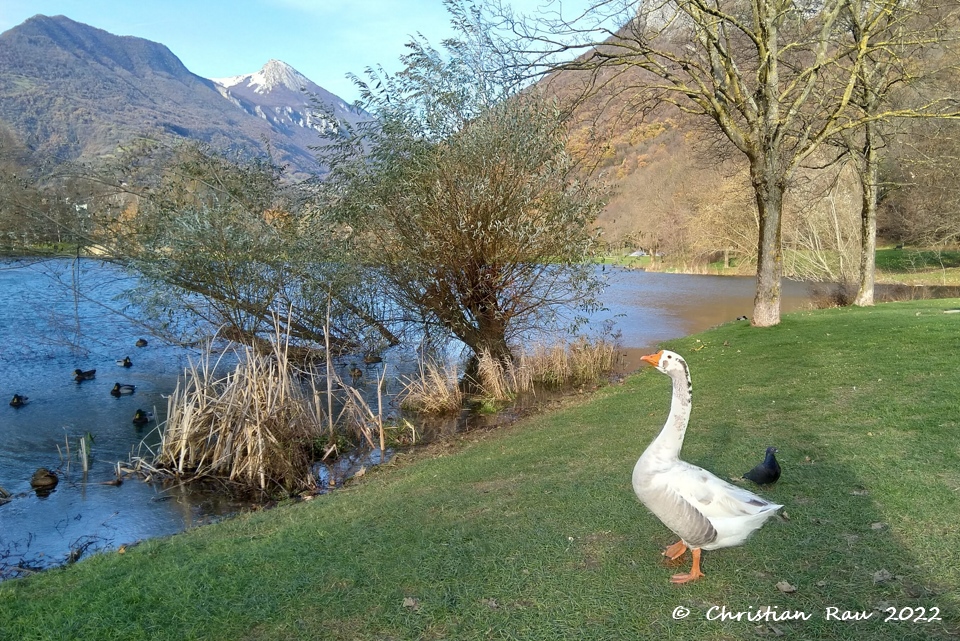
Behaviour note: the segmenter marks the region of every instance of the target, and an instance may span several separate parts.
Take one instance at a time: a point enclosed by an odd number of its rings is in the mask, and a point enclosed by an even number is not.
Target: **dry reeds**
[[[457,368],[453,364],[442,365],[432,360],[420,362],[419,377],[404,377],[404,389],[400,392],[401,407],[408,410],[430,414],[441,414],[459,411],[463,403],[463,394],[459,385]]]
[[[571,342],[562,341],[549,346],[538,344],[515,359],[496,359],[486,350],[481,351],[477,359],[476,373],[473,382],[483,398],[495,401],[511,401],[521,394],[532,393],[538,386],[554,388],[599,381],[613,370],[618,354],[616,342],[606,337],[591,340],[586,337],[580,337]],[[421,363],[419,377],[407,378],[402,396],[402,408],[423,413],[438,414],[457,411],[462,407],[464,396],[458,381],[458,372],[453,365],[442,366],[432,361]]]
[[[288,365],[286,344],[279,335],[272,342],[272,353],[264,354],[247,348],[238,353],[239,361],[234,370],[224,375],[218,374],[209,349],[199,363],[192,363],[168,401],[168,417],[163,430],[159,449],[151,461],[141,458],[135,461],[141,471],[187,479],[206,477],[219,477],[266,493],[279,488],[293,492],[313,487],[311,448],[314,442],[324,433],[324,420],[318,393],[307,394],[292,376]]]
[[[347,394],[339,419],[347,418],[349,424],[354,426],[358,435],[366,441],[371,448],[378,448],[382,454],[385,449],[385,437],[383,417],[383,392],[386,375],[386,367],[384,367],[377,380],[377,411],[373,410],[356,387],[344,385],[341,379],[341,385]],[[378,439],[378,444],[373,443],[375,435]]]
[[[618,356],[616,342],[605,337],[592,340],[583,335],[570,342],[561,342],[548,346],[538,344],[531,350],[522,354],[520,358],[520,369],[528,371],[527,375],[532,382],[531,386],[561,387],[599,381],[613,370]]]
[[[531,350],[523,352],[516,361],[503,361],[491,358],[487,352],[480,354],[478,370],[479,384],[484,393],[494,400],[504,400],[521,393],[533,392],[538,386],[555,388],[598,381],[611,372],[616,362],[618,352],[614,342],[606,338],[591,339],[581,336],[570,342],[563,341],[549,345],[537,344]]]
[[[482,350],[478,357],[477,370],[477,383],[482,395],[486,398],[497,401],[510,400],[520,393],[533,390],[533,378],[529,367],[522,357],[517,361],[506,359],[494,358],[488,350]]]

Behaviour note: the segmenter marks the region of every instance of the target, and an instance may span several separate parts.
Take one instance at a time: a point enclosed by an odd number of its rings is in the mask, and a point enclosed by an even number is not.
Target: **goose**
[[[123,367],[127,368],[132,367],[132,362],[128,356],[121,359],[116,360],[116,364]]]
[[[681,539],[662,553],[672,560],[679,559],[689,547],[692,553],[691,572],[674,575],[670,582],[680,584],[696,580],[704,576],[700,568],[701,551],[740,545],[768,519],[774,516],[782,506],[768,501],[744,489],[726,482],[706,470],[681,460],[679,456],[691,412],[692,388],[688,366],[681,356],[671,351],[663,350],[640,358],[673,379],[673,390],[669,416],[662,430],[641,455],[633,469],[632,484],[638,499]]]
[[[13,407],[18,408],[23,406],[29,399],[28,397],[18,394],[14,394],[9,404]]]
[[[79,383],[87,380],[91,380],[95,379],[96,373],[96,369],[84,371],[80,369],[75,369],[74,374],[74,380]]]
[[[774,454],[778,451],[776,447],[767,447],[764,460],[742,476],[744,478],[750,480],[759,485],[770,484],[774,483],[781,477],[781,468]]]
[[[122,395],[134,393],[136,385],[130,384],[122,384],[117,382],[111,390],[110,394],[118,397]]]

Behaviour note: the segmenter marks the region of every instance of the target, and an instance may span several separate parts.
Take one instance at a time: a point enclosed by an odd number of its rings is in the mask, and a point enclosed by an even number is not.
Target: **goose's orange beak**
[[[646,362],[650,364],[656,368],[663,353],[663,349],[657,352],[658,353],[645,355],[641,357],[641,360]]]

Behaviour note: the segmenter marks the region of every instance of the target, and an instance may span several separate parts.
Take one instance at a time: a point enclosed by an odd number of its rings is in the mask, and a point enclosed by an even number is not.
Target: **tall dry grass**
[[[217,372],[222,356],[214,362],[211,349],[196,363],[192,362],[168,400],[168,418],[163,427],[159,448],[149,457],[139,456],[134,459],[135,467],[148,476],[170,476],[185,480],[207,477],[221,478],[264,492],[279,490],[294,492],[314,487],[315,483],[311,470],[313,443],[324,434],[324,417],[320,395],[313,385],[307,392],[291,374],[286,341],[278,335],[272,339],[269,354],[247,348],[238,351],[239,362],[233,370],[224,375]]]
[[[494,358],[488,350],[482,350],[478,357],[476,377],[476,383],[482,397],[496,401],[505,401],[513,399],[520,393],[532,391],[534,381],[531,368],[522,355],[518,360],[507,360]]]
[[[600,381],[613,370],[619,356],[616,341],[608,336],[591,339],[581,336],[572,341],[563,341],[550,345],[536,344],[512,360],[495,359],[486,349],[478,355],[476,373],[471,381],[482,398],[494,401],[509,401],[521,394],[534,393],[538,387],[556,388]],[[403,408],[425,413],[436,414],[457,411],[462,407],[464,396],[456,367],[451,365],[442,366],[430,361],[421,364],[419,376],[407,379],[403,394]]]
[[[459,384],[459,376],[456,366],[451,364],[440,364],[432,360],[425,360],[420,363],[418,376],[404,377],[402,390],[399,395],[402,409],[429,414],[443,414],[459,411],[463,404],[464,396]]]
[[[613,370],[618,354],[616,343],[604,336],[593,340],[581,335],[572,341],[562,341],[548,345],[540,343],[525,351],[513,362],[504,362],[491,359],[487,353],[481,354],[479,366],[481,388],[492,394],[492,398],[505,399],[520,393],[534,392],[538,387],[555,388],[599,381]]]
[[[346,392],[343,407],[337,422],[343,424],[343,419],[346,419],[346,424],[353,427],[357,436],[365,440],[372,449],[379,449],[382,455],[386,447],[385,437],[383,392],[385,385],[387,368],[383,367],[377,379],[377,406],[376,411],[371,407],[362,394],[356,387],[347,385],[338,377],[340,385]]]

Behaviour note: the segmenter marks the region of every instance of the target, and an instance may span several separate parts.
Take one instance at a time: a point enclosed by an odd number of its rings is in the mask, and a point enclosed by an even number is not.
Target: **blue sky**
[[[449,16],[441,0],[0,0],[0,33],[37,14],[60,15],[120,35],[136,36],[164,44],[193,72],[204,77],[224,77],[256,72],[271,58],[285,61],[322,87],[350,102],[358,96],[346,73],[361,75],[366,67],[381,65],[390,72],[400,69],[399,59],[412,34],[421,33],[435,45],[451,34]],[[547,0],[515,0],[511,3],[518,11],[531,12]],[[563,4],[584,4],[586,0],[569,0]]]

